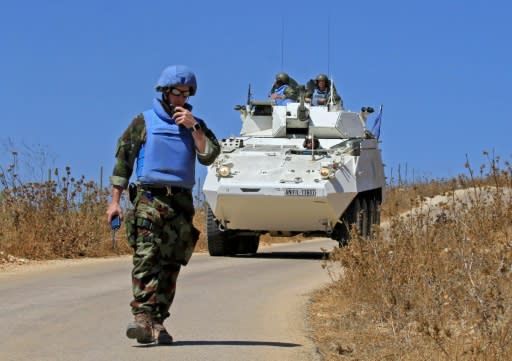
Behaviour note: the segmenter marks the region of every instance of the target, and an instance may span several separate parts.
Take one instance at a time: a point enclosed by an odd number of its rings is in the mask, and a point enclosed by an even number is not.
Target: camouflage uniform
[[[152,189],[138,185],[136,197],[133,201],[134,209],[126,212],[125,221],[129,244],[134,248],[132,279],[133,299],[130,304],[134,315],[142,313],[149,313],[153,321],[161,324],[169,315],[169,309],[175,296],[176,282],[181,266],[187,264],[192,254],[199,232],[192,224],[192,218],[194,214],[192,195],[189,190],[183,190],[169,195],[166,188]],[[139,114],[128,127],[118,141],[115,164],[113,174],[110,178],[112,185],[126,189],[133,170],[134,163],[140,149],[146,138],[146,128],[143,115]],[[220,147],[213,133],[203,124],[203,131],[207,138],[205,153],[197,153],[197,160],[204,165],[210,165],[220,152]]]
[[[326,105],[330,97],[331,84],[331,80],[328,79],[326,75],[321,74],[315,79],[310,79],[306,85],[306,92],[305,97],[311,99],[312,99],[315,89],[319,90],[317,83],[320,76],[324,75],[326,88],[323,92],[325,95],[323,96]],[[335,104],[340,104],[340,106],[343,110],[343,101],[341,97],[337,92],[335,85],[333,84],[332,88],[333,92],[333,100]]]
[[[299,96],[299,85],[296,80],[291,77],[287,76],[288,80],[286,84],[287,86],[285,90],[284,91],[284,95],[286,99],[289,99],[293,101],[297,101]],[[270,91],[270,95],[271,93],[272,95],[281,84],[276,80],[273,84]]]

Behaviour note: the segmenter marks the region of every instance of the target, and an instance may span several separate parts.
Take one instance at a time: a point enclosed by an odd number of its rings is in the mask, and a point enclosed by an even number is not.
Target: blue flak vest
[[[314,89],[316,90],[314,90],[311,104],[317,106],[315,105],[319,105],[318,101],[323,98],[327,99],[329,94],[330,93],[326,90],[327,91],[321,91],[317,88]]]
[[[196,153],[194,141],[190,130],[171,122],[161,119],[153,109],[143,112],[146,128],[146,142],[141,148],[137,157],[137,165],[136,169],[137,181],[145,184],[179,186],[179,187],[192,188],[195,183],[195,161]]]
[[[275,89],[274,93],[280,95],[284,96],[285,91],[288,87],[288,85],[286,84],[284,84],[279,87]],[[275,99],[276,106],[277,105],[285,105],[291,102],[291,100],[286,98],[282,98],[284,99]]]

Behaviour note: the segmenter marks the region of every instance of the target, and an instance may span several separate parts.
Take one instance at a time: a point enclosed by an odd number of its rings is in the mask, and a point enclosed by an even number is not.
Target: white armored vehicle
[[[346,111],[331,101],[328,105],[312,106],[304,102],[304,92],[301,91],[300,101],[278,106],[271,100],[248,100],[248,104],[235,107],[241,113],[242,127],[239,136],[221,139],[222,151],[215,163],[209,167],[203,188],[207,203],[206,216],[206,230],[209,253],[213,256],[219,256],[257,252],[260,235],[268,232],[274,236],[291,236],[302,233],[306,236],[326,236],[338,241],[342,246],[350,239],[350,229],[354,223],[362,236],[369,236],[372,224],[378,224],[385,180],[379,142],[366,128],[366,120],[372,108],[362,108],[361,112]],[[305,145],[308,140],[312,141],[313,147]]]

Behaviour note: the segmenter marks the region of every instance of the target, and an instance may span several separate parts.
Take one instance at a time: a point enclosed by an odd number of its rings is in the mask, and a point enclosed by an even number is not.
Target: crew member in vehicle
[[[305,99],[306,102],[310,102],[312,106],[324,105],[328,104],[330,100],[331,94],[331,83],[326,74],[320,74],[313,80],[308,81],[306,94]],[[341,98],[338,94],[334,85],[332,83],[333,96],[333,100],[334,104],[339,104],[343,110],[343,102]]]
[[[277,74],[274,82],[270,91],[270,98],[274,100],[276,105],[285,105],[290,102],[296,102],[298,98],[298,83],[286,73],[282,72]]]
[[[316,149],[320,148],[320,143],[318,139],[318,138],[308,135],[305,139],[303,143],[303,147],[307,149]]]

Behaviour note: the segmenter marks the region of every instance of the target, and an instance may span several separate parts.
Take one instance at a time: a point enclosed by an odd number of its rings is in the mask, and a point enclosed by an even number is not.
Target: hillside
[[[315,294],[310,309],[310,320],[313,330],[313,336],[323,360],[512,360],[512,337],[510,330],[512,323],[511,285],[512,265],[512,205],[510,200],[511,172],[491,169],[490,175],[482,178],[462,177],[450,181],[408,185],[390,189],[384,206],[385,220],[372,239],[362,239],[356,235],[348,247],[334,251],[325,265],[333,280],[329,286]]]

